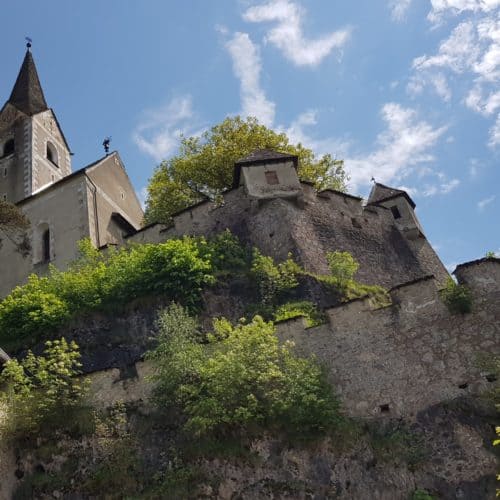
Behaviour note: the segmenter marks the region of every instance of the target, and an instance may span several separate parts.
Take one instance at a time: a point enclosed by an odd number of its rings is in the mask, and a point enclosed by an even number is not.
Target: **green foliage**
[[[349,252],[333,251],[335,252],[327,252],[326,258],[330,269],[331,274],[338,282],[342,286],[353,279],[359,267],[359,264]]]
[[[207,247],[210,253],[210,260],[214,270],[218,273],[235,273],[243,271],[248,268],[250,259],[250,253],[248,249],[242,245],[238,238],[232,234],[227,228],[224,232],[220,233],[209,240]]]
[[[427,490],[422,489],[418,489],[414,491],[412,495],[411,500],[436,500],[437,497],[434,496],[430,494]]]
[[[496,253],[493,251],[487,251],[485,255],[486,258],[493,258],[497,257]]]
[[[280,346],[272,323],[266,323],[258,316],[250,323],[233,326],[225,319],[215,320],[214,332],[208,336],[204,345],[196,342],[197,328],[186,312],[175,306],[170,306],[161,316],[161,328],[158,348],[148,355],[156,367],[156,374],[153,379],[156,384],[156,399],[161,404],[177,404],[182,408],[186,416],[185,430],[196,436],[203,436],[211,433],[218,435],[249,432],[262,426],[274,427],[304,436],[324,433],[338,422],[338,403],[321,369],[313,360],[300,358],[294,355],[291,343]]]
[[[251,276],[257,283],[262,304],[267,305],[273,304],[284,296],[298,285],[297,276],[303,272],[301,268],[295,263],[289,254],[287,260],[276,265],[272,257],[262,255],[258,249],[254,248],[252,257]]]
[[[40,278],[33,274],[26,285],[17,288],[0,303],[0,341],[4,342],[42,335],[60,326],[71,317],[83,311],[114,308],[138,297],[149,295],[161,295],[176,300],[192,309],[198,307],[202,288],[214,282],[211,256],[204,239],[185,238],[174,239],[158,244],[134,245],[105,253],[93,249],[87,240],[81,244],[81,258],[70,266],[67,271],[62,272],[52,267],[48,277]]]
[[[207,195],[213,197],[232,186],[234,163],[256,149],[269,148],[283,152],[297,155],[299,159],[299,178],[315,183],[318,189],[330,188],[345,191],[347,179],[342,160],[337,160],[327,154],[317,160],[312,150],[304,147],[300,144],[291,145],[286,135],[277,133],[258,123],[255,118],[246,118],[235,117],[226,119],[198,137],[182,138],[178,155],[164,161],[156,168],[148,186],[148,195],[145,222],[166,221],[175,213],[197,202]]]
[[[447,281],[444,288],[441,291],[441,297],[451,313],[456,314],[460,313],[463,314],[470,313],[472,309],[472,295],[469,289],[464,285],[459,285],[450,277]]]
[[[326,319],[324,314],[320,312],[315,304],[309,301],[299,301],[295,302],[290,302],[280,305],[276,310],[274,314],[274,321],[281,321],[301,316],[305,317],[307,326],[310,327],[316,326],[320,324],[325,323]]]
[[[69,343],[63,338],[59,340],[47,341],[43,356],[35,356],[30,350],[25,359],[20,362],[14,359],[7,362],[0,376],[0,385],[5,384],[6,389],[0,393],[0,405],[5,408],[6,414],[0,422],[0,436],[4,439],[15,439],[28,436],[39,432],[40,428],[53,420],[70,414],[73,409],[81,405],[86,387],[77,377],[81,366],[78,346],[73,342]]]
[[[21,287],[16,287],[0,304],[0,339],[9,341],[21,337],[29,336],[38,331],[51,330],[63,324],[70,316],[70,312],[68,304],[53,293],[47,291],[47,279],[31,275],[27,284]]]

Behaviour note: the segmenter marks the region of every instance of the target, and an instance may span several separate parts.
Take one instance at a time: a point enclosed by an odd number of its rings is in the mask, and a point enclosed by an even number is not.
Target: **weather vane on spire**
[[[109,136],[105,138],[102,145],[103,145],[106,155],[106,157],[109,153],[110,146],[111,140],[112,139],[111,136]]]
[[[29,51],[32,45],[32,39],[29,37],[25,37],[26,43],[27,41],[26,46]]]

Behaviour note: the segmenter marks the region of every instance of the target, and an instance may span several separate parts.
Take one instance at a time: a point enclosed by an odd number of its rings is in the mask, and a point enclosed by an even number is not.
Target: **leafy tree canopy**
[[[145,219],[147,223],[168,221],[171,215],[197,202],[205,196],[213,197],[232,186],[234,163],[257,149],[267,148],[299,156],[299,177],[303,180],[313,182],[317,189],[333,188],[342,191],[346,190],[347,177],[342,160],[335,159],[329,153],[317,158],[312,150],[305,147],[301,144],[291,145],[285,133],[278,133],[262,125],[254,117],[242,118],[238,116],[233,118],[227,118],[198,137],[183,137],[178,155],[162,162],[155,170],[148,186],[148,195]]]

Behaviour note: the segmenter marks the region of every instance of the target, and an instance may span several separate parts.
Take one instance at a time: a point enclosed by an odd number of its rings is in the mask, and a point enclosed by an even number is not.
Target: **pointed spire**
[[[8,102],[26,114],[30,116],[48,109],[33,58],[29,46]]]

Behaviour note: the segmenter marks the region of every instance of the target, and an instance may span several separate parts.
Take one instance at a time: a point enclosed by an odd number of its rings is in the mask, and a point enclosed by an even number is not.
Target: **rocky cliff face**
[[[121,401],[126,403],[126,433],[111,431],[112,452],[102,450],[111,437],[101,430],[89,429],[75,436],[53,432],[0,453],[1,495],[9,499],[17,489],[17,498],[194,498],[247,499],[273,498],[408,499],[418,490],[425,490],[442,499],[485,499],[494,497],[496,460],[491,443],[497,415],[485,397],[499,382],[478,365],[479,354],[500,354],[500,321],[498,305],[500,276],[500,262],[496,259],[484,259],[459,268],[459,277],[472,290],[474,307],[468,315],[451,315],[440,299],[436,284],[430,277],[391,290],[393,305],[373,310],[367,301],[359,300],[326,310],[327,324],[305,329],[300,319],[278,324],[278,335],[284,340],[293,339],[302,352],[313,353],[324,363],[342,401],[347,420],[334,434],[320,441],[297,444],[280,435],[262,434],[220,446],[189,440],[181,430],[182,420],[177,413],[159,414],[150,404],[149,364],[142,361],[143,354],[154,342],[154,320],[162,299],[138,301],[114,316],[101,314],[81,319],[58,334],[81,344],[85,372],[91,381],[93,404],[106,409]],[[205,294],[205,318],[229,313],[237,316],[243,306],[242,295],[232,294],[230,285]],[[97,474],[94,470],[105,452],[117,455],[113,466]],[[163,478],[163,490],[155,489],[159,477]]]

